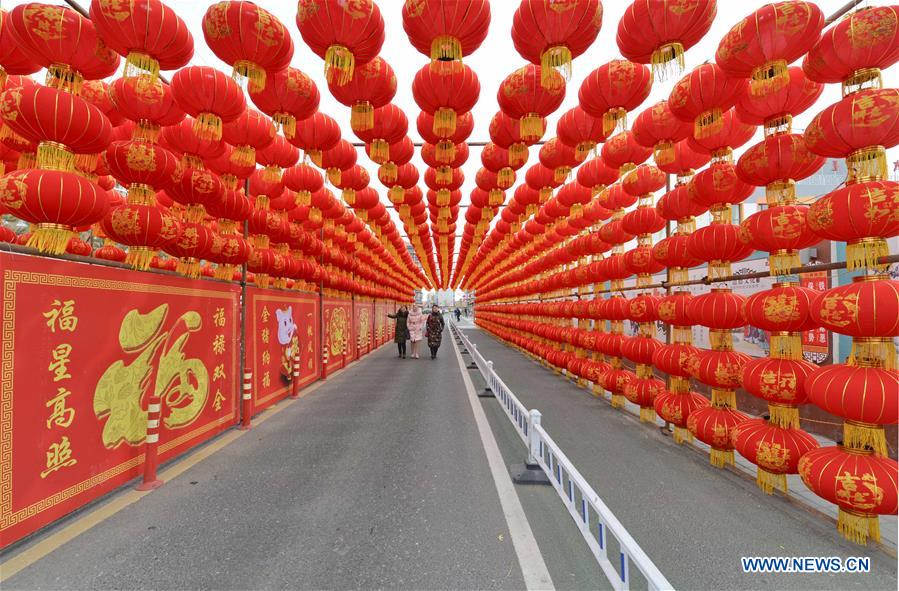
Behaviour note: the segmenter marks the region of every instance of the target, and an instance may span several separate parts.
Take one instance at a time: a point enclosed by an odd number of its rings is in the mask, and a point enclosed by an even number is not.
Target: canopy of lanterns
[[[617,24],[618,58],[591,70],[578,90],[578,105],[559,118],[554,137],[546,138],[546,118],[561,108],[573,62],[596,41],[604,18],[600,0],[522,0],[513,17],[511,39],[527,64],[504,77],[495,96],[500,110],[487,123],[473,120],[481,83],[465,61],[485,40],[491,19],[488,0],[406,0],[400,17],[411,46],[431,59],[415,73],[412,86],[424,173],[415,168],[407,114],[394,103],[397,76],[380,54],[385,38],[384,17],[372,0],[299,0],[295,22],[301,38],[324,62],[328,92],[351,110],[350,123],[400,219],[419,268],[339,123],[320,111],[320,91],[306,74],[289,66],[295,48],[285,23],[250,1],[211,3],[201,23],[205,44],[232,72],[191,64],[195,39],[173,9],[159,0],[92,0],[88,18],[66,7],[28,2],[0,14],[0,163],[0,212],[30,223],[30,232],[18,236],[0,227],[0,236],[54,255],[66,252],[228,280],[246,277],[257,284],[405,299],[419,286],[475,290],[481,326],[553,366],[611,393],[612,405],[637,404],[642,419],[672,423],[678,443],[697,438],[708,445],[713,466],[733,464],[735,451],[758,466],[759,487],[786,491],[786,475],[798,473],[813,492],[839,506],[839,531],[857,543],[879,537],[877,514],[897,513],[897,464],[890,456],[883,426],[899,422],[899,382],[893,338],[899,335],[899,284],[886,274],[887,239],[899,235],[899,184],[887,178],[886,150],[899,143],[899,89],[883,88],[880,72],[899,60],[899,7],[862,7],[825,28],[825,14],[810,1],[768,3],[738,23],[721,39],[713,59],[685,73],[683,56],[709,32],[717,12],[715,0],[635,0]],[[730,277],[733,265],[758,250],[767,252],[777,284],[746,299],[720,284],[696,297],[682,287],[690,269],[705,266],[710,281]],[[846,264],[858,280],[820,293],[797,285],[798,252],[826,240],[846,243]],[[854,339],[848,363],[818,367],[803,360],[800,333],[818,326]],[[846,184],[810,203],[798,201],[794,184],[815,174],[828,158],[846,159]],[[799,425],[802,404],[813,404],[844,420],[843,441],[837,447],[823,447]],[[488,136],[460,236],[457,232],[469,140],[477,122]],[[771,333],[770,357],[755,360],[733,349],[732,331],[748,324]],[[841,84],[844,98],[820,111],[803,133],[793,133],[792,118],[814,107],[826,84]],[[738,386],[769,403],[769,415],[755,420],[735,408]],[[741,221],[734,208],[763,186],[767,206]],[[669,98],[644,107],[654,85],[669,80]],[[711,349],[694,347],[691,326],[709,328]],[[95,252],[77,236],[87,228],[106,240]],[[666,270],[668,296],[655,296],[647,287]],[[710,388],[709,399],[691,389],[694,380]],[[668,343],[656,338],[658,322],[667,324]],[[627,319],[640,326],[635,337],[623,333]],[[538,161],[525,168],[531,147],[539,145]],[[698,229],[695,218],[708,212],[712,223]],[[677,230],[654,243],[654,235],[675,225]],[[45,68],[45,85],[29,77]],[[761,126],[764,138],[747,148]],[[622,289],[635,276],[637,290]]]

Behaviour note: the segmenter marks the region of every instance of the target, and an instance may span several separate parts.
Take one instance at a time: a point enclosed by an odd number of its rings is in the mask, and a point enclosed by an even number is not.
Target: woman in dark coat
[[[442,340],[442,333],[444,329],[445,322],[439,310],[438,306],[434,305],[426,321],[426,336],[431,353],[431,359],[435,359]]]
[[[406,358],[406,341],[411,337],[407,326],[408,310],[406,306],[401,306],[395,314],[387,314],[389,318],[395,319],[395,336],[394,340],[398,348],[398,358]]]

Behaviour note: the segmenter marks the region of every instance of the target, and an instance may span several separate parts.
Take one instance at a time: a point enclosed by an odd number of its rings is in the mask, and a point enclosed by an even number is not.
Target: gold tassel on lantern
[[[46,86],[75,95],[80,95],[83,83],[83,78],[81,74],[69,65],[65,64],[51,64],[47,70],[46,81]]]
[[[515,173],[513,169],[509,167],[503,167],[497,174],[497,184],[500,188],[504,190],[510,188],[514,184],[515,180]]]
[[[604,113],[602,118],[604,135],[609,136],[614,132],[616,133],[625,131],[627,127],[627,110],[622,107],[613,107]]]
[[[847,270],[854,270],[862,268],[866,268],[878,270],[885,268],[885,265],[879,263],[879,259],[889,255],[889,248],[886,240],[882,238],[864,238],[858,242],[846,244],[846,260]]]
[[[664,44],[655,49],[651,56],[651,65],[653,77],[660,81],[664,81],[672,76],[678,76],[685,70],[684,50],[683,45],[678,42],[673,42]]]
[[[150,268],[153,259],[156,255],[156,250],[143,246],[129,246],[125,261],[125,264],[136,270],[144,271]]]
[[[199,139],[218,141],[221,139],[222,131],[222,121],[220,117],[212,113],[205,112],[198,115],[194,122],[193,129]]]
[[[179,258],[176,268],[176,272],[186,277],[194,279],[199,278],[201,269],[201,263],[198,259],[187,257]]]
[[[440,35],[432,39],[430,53],[431,62],[462,61],[462,49],[460,39],[449,35]]]
[[[353,79],[355,60],[354,54],[346,47],[341,45],[336,44],[328,47],[325,54],[325,75],[328,83],[335,83],[339,86],[343,86]]]
[[[801,360],[803,356],[803,350],[801,337],[801,333],[795,332],[772,332],[770,338],[770,356],[781,359]]]
[[[577,144],[575,148],[575,157],[578,162],[583,162],[587,157],[592,150],[596,147],[596,143],[592,141],[584,141]]]
[[[786,474],[776,474],[759,467],[757,470],[757,484],[760,489],[767,494],[771,495],[776,488],[786,494],[788,492]]]
[[[318,149],[312,149],[310,150],[305,150],[304,157],[307,158],[320,168],[321,168],[322,158],[322,151]]]
[[[326,172],[327,177],[329,181],[332,185],[336,187],[341,183],[342,175],[341,169],[337,168],[329,168]]]
[[[710,463],[713,467],[722,468],[726,465],[735,465],[734,456],[734,450],[727,450],[712,448],[710,451]]]
[[[232,77],[242,88],[246,79],[248,91],[256,92],[262,91],[265,87],[266,81],[266,71],[254,63],[246,60],[239,60],[233,65]]]
[[[384,139],[375,139],[370,142],[368,149],[369,156],[371,160],[378,164],[383,164],[388,161],[390,157],[389,152],[389,145]]]
[[[564,85],[565,81],[571,79],[572,67],[572,55],[570,50],[567,46],[559,45],[546,49],[541,55],[541,86],[546,89],[553,91],[561,89]],[[561,75],[561,78],[552,75],[557,69]]]
[[[456,150],[455,143],[449,140],[443,139],[438,142],[435,147],[435,159],[441,163],[451,163],[455,160],[456,154]]]
[[[401,204],[404,200],[405,193],[405,189],[401,186],[397,185],[389,188],[388,193],[388,198],[392,204],[396,205]]]
[[[75,169],[75,156],[69,148],[56,142],[50,141],[43,141],[38,144],[36,154],[36,163],[39,168],[45,170],[53,170],[70,172]]]
[[[664,140],[655,144],[653,150],[654,159],[657,165],[665,165],[673,162],[675,157],[674,142]]]
[[[693,433],[688,429],[684,427],[675,426],[673,432],[673,439],[676,444],[682,444],[694,441]]]
[[[353,189],[344,189],[342,192],[342,199],[351,207],[355,204],[356,191]]]
[[[153,85],[158,81],[159,69],[159,62],[154,58],[147,54],[136,51],[130,51],[126,57],[123,78],[141,78],[141,84],[146,84]]]
[[[843,443],[845,447],[860,450],[868,448],[872,449],[875,455],[883,457],[888,457],[889,451],[883,426],[847,420],[845,420],[843,427]]]
[[[446,136],[454,134],[456,130],[456,111],[450,108],[438,108],[434,115],[432,130],[434,133],[440,136]]]
[[[554,169],[554,181],[558,183],[565,183],[568,177],[571,172],[571,167],[567,166],[561,166]]]
[[[351,108],[351,120],[350,118],[351,129],[355,132],[370,130],[374,127],[374,109],[371,103],[367,101],[360,101],[353,104]]]
[[[750,78],[750,82],[749,91],[750,95],[757,97],[769,94],[788,84],[790,79],[788,69],[788,63],[784,60],[780,59],[769,62],[753,69]]]
[[[530,113],[520,119],[519,124],[519,134],[522,139],[527,140],[538,140],[544,135],[544,125],[543,118],[538,114],[534,113]]]
[[[793,268],[800,267],[801,263],[798,251],[794,250],[781,250],[769,254],[769,267],[771,274],[776,276],[783,275],[790,275]]]
[[[272,183],[279,183],[281,180],[281,175],[282,171],[279,166],[272,166],[270,165],[265,167],[262,172],[262,178],[266,181]]]
[[[396,164],[392,162],[387,162],[380,166],[379,173],[379,178],[386,184],[396,182],[398,174],[398,168]]]
[[[785,429],[796,429],[800,428],[800,420],[798,407],[794,406],[769,403],[768,407],[769,413],[769,424]]]
[[[869,146],[852,152],[847,156],[846,161],[848,172],[847,182],[851,184],[865,181],[886,180],[888,173],[886,153],[884,146]]]
[[[842,82],[842,95],[844,97],[864,89],[878,89],[883,87],[881,71],[879,68],[864,68],[856,70]]]
[[[641,422],[655,422],[656,418],[656,413],[654,407],[640,407],[640,411],[639,416]]]
[[[881,541],[881,536],[878,515],[869,515],[855,512],[841,507],[838,513],[838,519],[837,524],[838,532],[846,539],[860,545],[866,545],[869,536],[878,543]]]
[[[147,121],[140,121],[134,128],[132,132],[132,140],[145,140],[151,143],[156,144],[158,141],[161,130],[161,126]]]
[[[297,206],[304,207],[308,207],[311,203],[311,191],[302,190],[296,192],[295,202]]]
[[[614,392],[611,396],[611,406],[614,408],[625,408],[626,398],[621,394],[614,394]]]
[[[255,165],[256,152],[255,147],[248,145],[238,145],[231,153],[229,157],[230,162],[238,166],[251,166]]]
[[[277,128],[278,126],[282,130],[285,138],[289,140],[294,138],[296,133],[296,120],[294,116],[288,113],[279,112],[274,114],[272,118]]]
[[[505,195],[504,192],[498,189],[491,189],[488,193],[488,205],[492,207],[498,207],[503,204]]]
[[[523,164],[527,161],[529,153],[527,144],[517,142],[510,145],[508,149],[508,162],[510,166],[515,167]]]
[[[891,338],[865,338],[855,337],[853,341],[850,357],[846,362],[850,365],[864,367],[881,367],[885,369],[892,370],[896,369],[896,348]]]
[[[438,207],[446,207],[450,204],[451,192],[447,189],[443,188],[436,191],[436,203]],[[441,214],[444,212],[441,210]],[[447,210],[447,214],[449,213]]]
[[[71,238],[76,235],[72,228],[60,224],[46,223],[33,225],[27,243],[28,247],[34,248],[43,253],[59,255],[65,253],[68,244]]]
[[[701,113],[694,119],[694,136],[697,138],[706,138],[720,131],[723,126],[723,114],[722,109],[716,107]]]
[[[734,390],[728,390],[713,388],[712,390],[711,405],[717,408],[727,408],[732,409],[736,408],[736,394]]]
[[[435,179],[438,184],[448,184],[452,182],[453,178],[453,169],[448,166],[441,166],[436,169],[435,175]]]

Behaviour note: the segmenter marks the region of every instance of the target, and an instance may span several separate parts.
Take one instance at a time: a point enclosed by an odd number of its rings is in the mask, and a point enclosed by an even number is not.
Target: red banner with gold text
[[[323,336],[327,361],[326,366],[328,372],[330,373],[347,365],[352,360],[353,344],[354,338],[352,316],[352,301],[348,299],[340,299],[326,296],[323,301],[323,322],[324,332]]]
[[[164,461],[207,439],[236,422],[239,385],[239,287],[229,284],[0,252],[2,279],[2,338],[0,352],[0,545],[7,545],[137,476],[143,461],[149,398],[155,393],[162,401],[159,454]]]
[[[318,379],[321,368],[321,355],[319,313],[320,300],[317,294],[305,292],[295,292],[247,287],[247,356],[253,372],[252,390],[254,403],[254,413],[289,395],[293,386],[294,355],[299,354],[300,371],[298,388],[302,388]]]

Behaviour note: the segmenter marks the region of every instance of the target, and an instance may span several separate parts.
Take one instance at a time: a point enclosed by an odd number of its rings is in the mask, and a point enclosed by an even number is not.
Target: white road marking
[[[527,590],[554,590],[555,588],[507,469],[485,414],[477,398],[474,387],[456,343],[455,336],[450,332],[451,343],[453,347],[481,440],[495,484],[501,505],[526,586]]]

